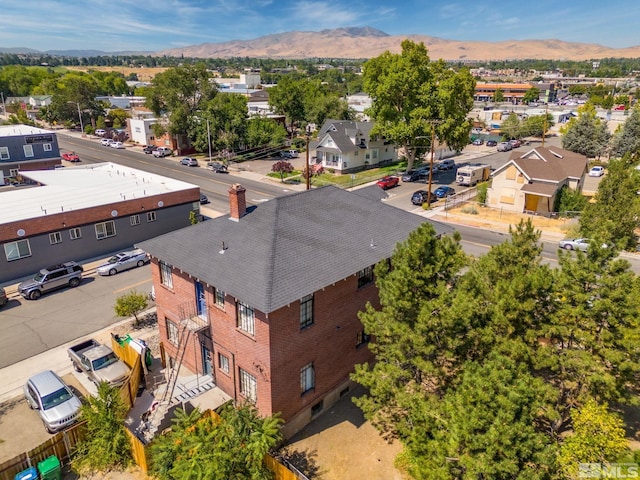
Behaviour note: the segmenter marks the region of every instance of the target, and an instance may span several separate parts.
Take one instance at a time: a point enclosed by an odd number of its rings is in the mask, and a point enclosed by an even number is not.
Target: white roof
[[[0,126],[0,137],[20,136],[33,134],[38,135],[49,133],[56,133],[51,131],[27,125],[17,124],[19,125],[14,125]]]
[[[16,188],[0,192],[0,225],[10,222],[41,217],[51,214],[79,210],[139,198],[196,188],[196,185],[162,176],[127,167],[110,162],[96,164],[77,166],[51,170],[23,171],[21,175],[42,184],[31,188]]]

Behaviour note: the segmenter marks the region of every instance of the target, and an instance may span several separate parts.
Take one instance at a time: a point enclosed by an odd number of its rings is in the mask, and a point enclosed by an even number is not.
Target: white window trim
[[[116,236],[117,232],[116,233],[115,222],[112,220],[108,221],[102,222],[95,224],[95,228],[96,238],[99,240]],[[110,223],[113,229],[113,233],[111,234],[107,231],[107,227]],[[103,228],[103,233],[99,233],[99,228]]]
[[[30,145],[23,145],[23,151],[26,159],[27,158],[32,158],[35,156],[33,150],[33,146],[29,144]]]
[[[229,357],[219,352],[218,353],[218,368],[223,372],[228,374],[230,370],[229,369]]]
[[[300,378],[301,394],[304,394],[315,389],[315,368],[313,363],[310,363],[301,368],[300,373]]]
[[[0,146],[0,160],[10,160],[10,156],[8,147],[4,146]]]
[[[24,258],[30,257],[32,255],[29,240],[27,239],[18,240],[13,242],[5,243],[4,246],[5,254],[7,261],[11,261],[18,260]],[[27,246],[28,254],[21,254],[19,244],[22,244]],[[10,251],[12,245],[17,252],[18,256],[12,256],[10,259]]]
[[[157,217],[156,212],[154,211],[149,211],[151,212],[147,212],[147,222],[152,222],[156,221]]]
[[[58,232],[53,232],[49,234],[49,240],[51,245],[62,243],[62,237],[61,232],[57,231]]]
[[[82,238],[82,232],[80,228],[79,227],[75,227],[70,229],[69,230],[70,239],[73,240],[79,239]]]
[[[48,143],[44,143],[46,144],[43,144],[43,150],[46,151],[52,151],[52,145]]]
[[[137,214],[135,214],[130,216],[130,225],[133,226],[140,225],[141,221],[140,220],[140,216]]]

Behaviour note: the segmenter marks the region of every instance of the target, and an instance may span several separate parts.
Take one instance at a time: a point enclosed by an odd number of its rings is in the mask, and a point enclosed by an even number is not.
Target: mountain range
[[[457,61],[515,60],[524,59],[569,60],[587,60],[607,58],[640,58],[640,46],[616,49],[600,45],[564,41],[555,39],[537,40],[520,40],[493,42],[479,41],[457,41],[422,35],[392,36],[371,27],[354,27],[317,31],[295,31],[268,35],[250,40],[236,40],[219,43],[207,43],[153,52],[102,52],[94,50],[88,51],[55,51],[39,52],[29,49],[0,49],[0,53],[9,50],[13,53],[43,53],[52,55],[75,56],[119,55],[142,55],[202,58],[225,58],[236,57],[301,59],[322,58],[369,59],[387,50],[398,54],[401,50],[401,42],[405,39],[423,43],[427,46],[430,58]]]

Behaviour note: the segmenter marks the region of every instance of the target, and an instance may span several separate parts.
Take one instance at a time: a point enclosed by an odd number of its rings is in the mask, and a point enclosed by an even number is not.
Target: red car
[[[393,187],[398,186],[399,182],[399,181],[398,177],[391,176],[387,176],[382,178],[375,183],[382,188],[384,190],[386,190]]]
[[[62,159],[71,162],[79,162],[80,160],[78,155],[74,152],[66,152],[61,154]]]

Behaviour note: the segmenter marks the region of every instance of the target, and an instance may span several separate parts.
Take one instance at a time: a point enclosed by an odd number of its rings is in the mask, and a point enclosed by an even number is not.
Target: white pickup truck
[[[120,386],[126,381],[129,375],[130,371],[127,365],[119,359],[111,349],[105,345],[99,343],[95,340],[91,339],[73,346],[68,349],[68,354],[74,368],[78,372],[85,372],[92,382],[97,385],[102,382],[106,382],[111,386]]]

